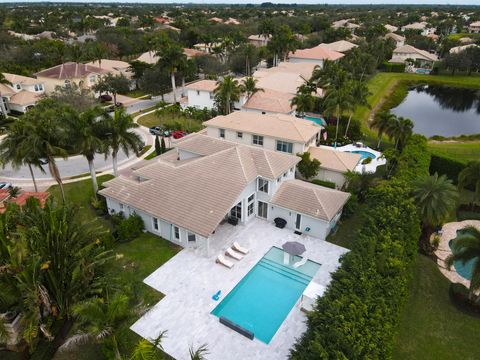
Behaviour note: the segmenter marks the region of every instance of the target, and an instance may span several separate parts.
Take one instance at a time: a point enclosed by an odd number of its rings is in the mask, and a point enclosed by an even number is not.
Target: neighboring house
[[[253,45],[257,47],[266,46],[270,40],[271,39],[271,35],[265,36],[267,35],[250,35],[248,38],[248,42]]]
[[[450,54],[456,54],[464,51],[468,49],[469,48],[479,48],[479,46],[475,44],[467,44],[469,45],[464,45],[451,48],[449,51]]]
[[[131,80],[132,74],[129,70],[130,64],[126,62],[118,60],[103,59],[102,58],[100,62],[97,60],[86,63],[86,65],[100,68],[107,71],[113,75],[117,76],[122,75]]]
[[[400,35],[396,34],[392,32],[393,33],[389,33],[384,36],[384,39],[392,39],[394,42],[395,40],[396,46],[397,48],[405,45],[406,38]]]
[[[289,62],[296,63],[312,63],[323,67],[325,60],[333,61],[337,61],[345,55],[343,54],[326,48],[319,45],[313,48],[297,50],[288,54]]]
[[[410,45],[404,45],[396,48],[393,52],[392,59],[389,61],[392,63],[404,63],[408,59],[412,59],[421,63],[421,65],[433,65],[434,62],[438,61],[438,57],[435,55],[423,50],[418,49]]]
[[[64,87],[68,87],[73,83],[77,84],[80,88],[90,89],[98,82],[101,77],[109,72],[108,70],[91,65],[72,62],[67,62],[41,71],[35,74],[39,81],[43,82],[47,94],[54,92],[57,86]]]
[[[40,80],[33,78],[7,73],[3,73],[4,77],[12,84],[10,85],[0,84],[0,95],[8,114],[8,112],[13,111],[21,113],[25,113],[30,108],[34,106],[41,96],[45,92],[44,83]],[[0,112],[2,112],[2,108],[0,105]]]
[[[420,22],[417,22],[406,25],[401,28],[402,31],[412,30],[416,31],[420,31],[421,35],[425,36],[430,35],[435,33],[436,29],[437,28],[431,27],[429,27],[428,23],[424,21]]]
[[[341,28],[345,28],[350,30],[352,34],[354,33],[356,29],[360,28],[360,25],[353,23],[349,22],[355,20],[353,19],[341,19],[343,20],[339,20],[332,23],[332,28],[337,29]]]
[[[242,108],[243,111],[255,112],[263,114],[293,114],[295,111],[295,109],[291,107],[291,102],[294,95],[287,93],[266,88],[262,90],[264,91],[259,91],[254,94],[248,99],[246,101]]]
[[[217,86],[217,82],[214,80],[201,80],[188,84],[185,88],[187,91],[187,106],[192,106],[199,109],[203,109],[206,108],[210,110],[215,107],[215,99],[214,91]]]
[[[397,31],[398,31],[398,27],[388,24],[385,24],[384,26],[388,32],[393,33]]]
[[[203,123],[207,130],[207,135],[211,137],[259,147],[270,150],[295,154],[304,152],[311,146],[315,146],[320,137],[322,127],[311,121],[298,118],[294,116],[280,114],[270,115],[264,115],[257,113],[242,111],[238,111],[225,116],[218,116]]]
[[[319,45],[327,49],[341,53],[344,53],[349,51],[359,46],[355,44],[345,40],[340,40],[335,42],[329,43],[323,43]]]
[[[156,51],[150,51],[142,54],[135,60],[139,61],[144,62],[148,64],[156,64],[160,58],[156,55]],[[197,56],[201,56],[205,55],[205,52],[195,49],[183,48],[183,52],[189,59],[194,57]]]
[[[41,207],[43,207],[46,201],[49,196],[49,192],[30,192],[22,191],[18,196],[14,197],[10,197],[9,191],[0,189],[0,215],[6,211],[8,204],[14,203],[20,207],[24,206],[29,198],[36,198],[39,202]]]
[[[240,23],[237,19],[233,18],[230,17],[229,19],[224,22],[224,24],[231,25],[239,25]]]
[[[267,150],[212,138],[194,133],[178,143],[176,149],[159,156],[154,162],[134,171],[129,178],[121,176],[104,183],[105,188],[98,192],[106,198],[109,214],[122,213],[126,216],[137,214],[142,217],[146,230],[162,237],[183,247],[206,248],[208,255],[211,236],[222,223],[229,219],[241,225],[256,217],[271,221],[277,217],[281,217],[287,221],[287,227],[324,240],[339,219],[344,205],[349,198],[349,194],[300,181],[294,179],[295,167],[300,158],[296,156]]]
[[[471,23],[468,28],[469,32],[472,33],[480,33],[480,21],[476,21],[476,22]]]
[[[362,155],[353,153],[332,150],[327,148],[311,146],[307,151],[310,153],[312,159],[316,159],[321,163],[319,172],[315,178],[324,181],[329,181],[335,183],[337,188],[342,188],[345,182],[345,174],[349,171],[353,171],[360,161]]]

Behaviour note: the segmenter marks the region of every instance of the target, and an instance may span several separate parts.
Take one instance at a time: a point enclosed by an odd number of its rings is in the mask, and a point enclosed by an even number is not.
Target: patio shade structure
[[[302,244],[296,241],[291,241],[283,244],[282,247],[284,251],[293,256],[297,256],[303,254],[306,250],[305,246]]]

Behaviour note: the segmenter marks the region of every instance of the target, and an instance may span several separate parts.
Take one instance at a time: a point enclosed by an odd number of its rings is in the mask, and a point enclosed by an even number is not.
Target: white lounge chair
[[[228,268],[230,269],[231,268],[235,265],[234,264],[232,261],[228,260],[221,254],[219,254],[216,260],[216,263],[223,265]]]
[[[241,246],[236,242],[234,242],[232,248],[236,251],[245,255],[248,254],[249,251],[250,250]]]
[[[305,255],[301,260],[293,264],[293,267],[296,268],[297,268],[305,264],[308,260],[308,259]]]
[[[233,258],[233,259],[240,260],[243,258],[243,255],[240,254],[236,252],[231,248],[228,248],[225,253],[226,256],[229,256]]]

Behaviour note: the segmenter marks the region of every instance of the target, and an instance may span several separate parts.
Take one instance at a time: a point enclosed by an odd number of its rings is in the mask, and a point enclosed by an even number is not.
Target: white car
[[[0,189],[3,190],[8,190],[12,188],[12,184],[7,182],[0,182]]]

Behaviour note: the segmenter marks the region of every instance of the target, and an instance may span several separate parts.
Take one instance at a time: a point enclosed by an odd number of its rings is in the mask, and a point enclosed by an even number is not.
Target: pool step
[[[280,274],[289,278],[305,285],[308,285],[312,278],[300,272],[288,267],[270,260],[266,259],[261,259],[258,265]]]

